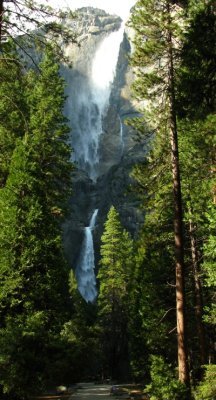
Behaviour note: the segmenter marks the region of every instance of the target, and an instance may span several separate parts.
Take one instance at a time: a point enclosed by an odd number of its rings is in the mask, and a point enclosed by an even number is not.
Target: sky
[[[119,15],[124,21],[129,15],[130,8],[136,3],[136,0],[46,0],[46,2],[54,7],[55,6],[60,8],[61,7],[68,7],[73,10],[74,9],[89,6],[100,8],[108,12],[108,13],[115,14]]]

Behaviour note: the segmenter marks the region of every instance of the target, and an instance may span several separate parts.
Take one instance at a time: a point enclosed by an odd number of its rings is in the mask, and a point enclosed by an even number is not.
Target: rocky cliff
[[[95,251],[97,260],[101,234],[106,215],[111,205],[115,206],[120,214],[123,225],[130,231],[132,235],[136,235],[142,221],[142,216],[138,208],[137,200],[131,195],[126,195],[129,186],[132,182],[130,175],[133,164],[143,158],[143,147],[135,142],[135,133],[125,123],[126,118],[137,114],[136,104],[132,100],[130,86],[133,80],[133,74],[128,64],[128,56],[132,50],[127,29],[125,30],[119,17],[108,15],[104,11],[88,7],[78,10],[79,16],[73,27],[78,31],[80,46],[67,46],[65,51],[74,65],[70,70],[66,65],[62,66],[62,74],[66,81],[66,87],[67,101],[65,111],[71,127],[71,144],[73,148],[73,158],[77,167],[74,177],[73,186],[73,196],[71,200],[71,214],[64,227],[64,241],[66,252],[70,265],[75,269],[83,238],[84,227],[88,225],[93,209],[99,208],[94,235]],[[114,71],[109,78],[109,63],[113,63]]]

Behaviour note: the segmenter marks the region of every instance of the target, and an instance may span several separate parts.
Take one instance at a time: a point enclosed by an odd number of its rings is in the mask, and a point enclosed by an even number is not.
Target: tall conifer
[[[102,343],[106,360],[105,361],[106,367],[113,378],[118,378],[123,376],[127,369],[127,345],[128,291],[128,287],[130,272],[132,265],[132,242],[128,234],[123,228],[120,222],[119,215],[113,206],[112,206],[108,214],[104,232],[101,239],[102,243],[101,248],[101,255],[100,266],[98,274],[98,278],[100,287],[99,291],[98,302],[99,323],[101,328],[102,336]]]
[[[56,372],[54,367],[60,338],[60,332],[66,317],[68,272],[63,253],[61,233],[61,226],[67,207],[67,202],[71,189],[71,177],[72,165],[70,161],[71,150],[67,142],[68,127],[62,113],[64,104],[64,88],[62,79],[59,75],[59,67],[55,63],[53,58],[51,54],[45,56],[41,64],[41,74],[30,73],[26,85],[26,95],[28,106],[28,129],[22,138],[17,139],[16,144],[10,164],[9,174],[5,186],[0,192],[0,281],[1,286],[0,303],[0,320],[1,324],[0,335],[0,382],[8,394],[23,398],[31,391],[40,389],[46,380],[51,382]],[[19,352],[13,352],[15,347],[19,348]],[[51,364],[51,368],[46,367],[47,362]]]
[[[189,377],[187,355],[185,315],[184,263],[182,204],[179,162],[177,124],[176,117],[175,84],[175,77],[176,55],[178,51],[176,44],[178,38],[179,24],[181,20],[178,7],[169,0],[160,1],[150,0],[139,0],[136,5],[132,15],[131,22],[136,34],[134,42],[135,48],[132,58],[132,64],[136,69],[137,80],[134,85],[134,93],[138,100],[145,100],[145,105],[148,112],[145,113],[145,117],[151,128],[155,130],[156,134],[162,134],[169,137],[170,145],[170,166],[172,173],[173,195],[174,214],[173,218],[174,222],[175,255],[176,283],[176,306],[178,350],[179,380],[183,383],[188,383]]]

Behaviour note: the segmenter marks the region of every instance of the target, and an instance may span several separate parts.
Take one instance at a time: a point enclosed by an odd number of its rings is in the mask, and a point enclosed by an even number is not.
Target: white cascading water
[[[111,86],[114,79],[115,75],[119,52],[120,45],[122,41],[124,32],[124,24],[119,30],[111,33],[101,41],[92,61],[91,72],[89,79],[88,94],[80,92],[78,98],[79,108],[82,112],[81,118],[82,124],[79,124],[79,137],[74,147],[76,159],[81,168],[85,169],[92,180],[96,181],[99,170],[99,150],[100,136],[102,133],[102,126],[103,118],[106,114],[109,104],[109,99],[111,91]],[[76,276],[79,290],[83,298],[88,302],[93,302],[97,295],[96,280],[94,270],[95,266],[94,255],[94,249],[92,232],[94,228],[98,210],[97,208],[92,215],[89,226],[85,228],[84,239],[81,247],[81,251],[78,263],[76,269]],[[120,136],[122,133],[122,125],[120,120]]]
[[[88,302],[93,302],[96,296],[97,296],[96,281],[94,270],[95,266],[94,254],[93,235],[92,235],[98,213],[98,209],[95,209],[90,220],[90,223],[88,227],[85,227],[84,234],[84,239],[82,244],[80,257],[77,265],[76,272],[76,277],[79,291],[83,298]]]
[[[123,155],[124,149],[124,143],[123,130],[123,126],[120,115],[119,117],[120,131],[119,130],[120,136],[120,146],[121,156]]]
[[[82,110],[82,122],[83,126],[80,126],[80,132],[77,149],[76,148],[76,143],[74,147],[76,159],[81,168],[85,169],[88,173],[91,179],[95,181],[98,177],[99,157],[99,147],[100,137],[102,133],[102,124],[103,118],[106,114],[109,103],[112,83],[115,75],[119,52],[120,45],[123,38],[124,28],[124,24],[122,27],[117,31],[111,33],[103,39],[96,51],[92,63],[89,79],[89,91],[88,96],[80,94],[78,100],[80,104],[80,110]]]

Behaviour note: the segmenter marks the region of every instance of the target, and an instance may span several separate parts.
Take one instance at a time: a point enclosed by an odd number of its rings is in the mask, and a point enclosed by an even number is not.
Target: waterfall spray
[[[98,111],[97,119],[98,121],[97,126],[97,130],[92,131],[92,143],[94,143],[94,155],[93,159],[89,159],[88,161],[90,165],[90,177],[94,180],[98,175],[99,153],[99,149],[100,137],[103,131],[102,124],[103,119],[106,114],[109,105],[109,101],[111,90],[111,86],[115,76],[116,68],[119,52],[120,44],[123,38],[124,26],[122,26],[119,30],[110,34],[102,41],[95,54],[92,65],[91,78],[92,96],[93,102],[96,106]]]
[[[108,34],[99,44],[94,55],[87,75],[81,79],[77,77],[77,93],[76,102],[77,112],[74,119],[75,127],[74,137],[76,138],[73,145],[76,160],[80,168],[85,170],[93,181],[96,181],[99,175],[100,160],[99,153],[100,137],[103,132],[103,119],[106,115],[109,105],[109,100],[113,81],[115,76],[120,46],[123,38],[124,30],[124,23],[119,30]],[[76,269],[76,276],[79,290],[83,298],[88,302],[93,302],[97,295],[96,280],[94,270],[95,267],[93,238],[92,234],[94,227],[98,211],[96,208],[92,215],[89,226],[84,229],[84,237],[79,258]],[[121,148],[122,146],[122,125],[120,119],[120,126]]]
[[[100,43],[97,48],[88,71],[88,75],[81,81],[79,81],[78,90],[76,94],[77,112],[73,122],[75,126],[73,147],[75,158],[80,168],[85,170],[93,181],[97,179],[99,171],[99,151],[100,137],[103,131],[102,124],[108,108],[112,83],[114,78],[118,59],[120,44],[123,38],[124,25],[119,30],[108,34]]]

